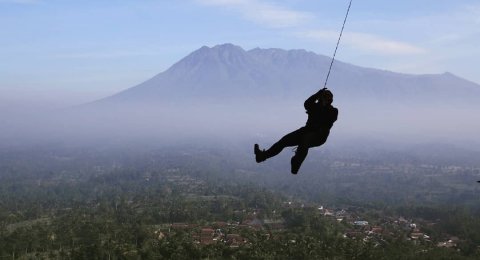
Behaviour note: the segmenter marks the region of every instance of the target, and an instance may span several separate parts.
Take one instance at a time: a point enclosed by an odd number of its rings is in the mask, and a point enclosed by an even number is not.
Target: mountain
[[[170,140],[198,135],[204,135],[218,139],[222,136],[227,140],[241,136],[250,138],[261,136],[274,139],[305,124],[307,116],[303,107],[304,100],[323,86],[331,58],[303,50],[259,49],[245,50],[230,43],[211,47],[202,47],[183,58],[165,71],[138,85],[109,97],[81,106],[61,116],[67,120],[55,120],[49,123],[59,129],[67,128],[88,136],[96,136],[99,131],[106,137],[119,139],[134,137],[161,137]],[[336,60],[333,67],[328,86],[334,93],[334,106],[339,107],[339,118],[335,125],[333,138],[342,136],[348,139],[375,140],[381,139],[401,143],[409,140],[413,142],[456,140],[468,142],[478,139],[480,128],[480,86],[450,73],[423,75],[413,75],[357,66]],[[54,130],[47,129],[47,134],[54,135]]]
[[[303,98],[322,87],[330,62],[330,57],[303,50],[262,49],[256,48],[248,51],[232,44],[225,44],[212,47],[202,47],[185,57],[165,71],[138,85],[97,102],[102,104],[141,103],[176,102],[180,99],[238,99]],[[336,96],[350,102],[362,99],[393,102],[432,102],[443,103],[452,101],[480,103],[480,85],[458,77],[450,73],[423,75],[405,74],[357,66],[336,60],[330,76],[328,87],[333,90]]]
[[[65,110],[45,113],[38,112],[31,116],[7,113],[10,119],[0,126],[0,141],[35,142],[39,140],[86,143],[108,142],[121,143],[127,140],[149,143],[169,143],[173,145],[204,140],[229,141],[247,138],[250,143],[264,140],[268,145],[285,134],[305,124],[307,117],[302,103],[305,99],[322,87],[331,59],[326,56],[303,50],[259,49],[245,50],[230,43],[211,47],[202,47],[174,64],[167,70],[136,86],[106,98]],[[455,143],[461,141],[469,147],[478,147],[478,133],[480,129],[480,86],[450,73],[431,75],[411,75],[357,66],[336,60],[333,67],[328,86],[334,93],[334,104],[340,111],[329,139],[344,138],[345,142],[356,145],[355,141],[364,141],[359,147],[372,146],[374,142],[387,141],[395,146],[408,142]]]

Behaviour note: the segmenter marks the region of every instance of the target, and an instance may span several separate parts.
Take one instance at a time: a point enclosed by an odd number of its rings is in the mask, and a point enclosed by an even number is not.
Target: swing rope
[[[326,89],[327,84],[330,74],[335,58],[338,47],[342,36],[343,32],[349,13],[351,5],[353,0],[350,0],[348,8],[345,16],[341,30],[336,46],[330,65],[326,79],[324,85],[323,89]]]

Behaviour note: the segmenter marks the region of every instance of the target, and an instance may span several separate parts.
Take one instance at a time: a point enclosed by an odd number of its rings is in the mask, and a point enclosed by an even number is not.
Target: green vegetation
[[[257,174],[240,162],[224,162],[229,155],[186,151],[125,152],[67,149],[68,150],[14,151],[3,152],[0,160],[0,258],[9,259],[273,259],[478,259],[480,255],[480,213],[471,198],[472,188],[451,188],[427,198],[435,202],[428,205],[420,190],[428,184],[421,169],[427,169],[432,174],[440,174],[431,168],[423,166],[414,174],[396,177],[380,164],[360,167],[357,161],[344,159],[322,175],[314,177],[308,173],[295,179],[298,183],[278,185],[279,178],[266,183],[269,169]],[[404,203],[389,204],[392,193],[402,188],[389,191],[379,188],[369,194],[362,194],[376,186],[385,187],[394,178],[403,178],[408,181],[396,183],[407,190],[419,189],[419,204],[413,204],[406,194]],[[456,195],[460,190],[468,203],[451,205],[437,200],[446,197],[452,189]],[[370,168],[383,169],[385,179],[367,178],[366,173]],[[476,169],[455,170],[455,174],[468,178],[477,174]],[[347,177],[349,182],[359,182],[365,189],[354,187],[346,189]],[[338,191],[345,191],[346,196],[339,200]],[[373,194],[380,197],[368,200],[364,198]],[[311,178],[313,184],[304,184],[305,178]],[[416,167],[409,165],[409,172],[415,172]],[[440,183],[449,176],[434,180]],[[337,178],[346,178],[340,183]]]

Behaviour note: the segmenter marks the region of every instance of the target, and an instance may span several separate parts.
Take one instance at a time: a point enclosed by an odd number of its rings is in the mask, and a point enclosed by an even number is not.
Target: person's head
[[[330,105],[333,101],[333,93],[329,90],[325,88],[326,89],[322,89],[320,93],[320,103],[321,101],[323,105]]]

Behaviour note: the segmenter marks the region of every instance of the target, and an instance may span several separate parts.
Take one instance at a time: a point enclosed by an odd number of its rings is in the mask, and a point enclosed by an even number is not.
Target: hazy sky
[[[164,70],[183,57],[204,45],[211,46],[224,43],[232,43],[247,49],[258,47],[266,48],[305,49],[321,54],[332,55],[349,0],[283,0],[279,1],[255,0],[122,0],[116,1],[98,0],[94,1],[42,0],[0,0],[0,103],[31,102],[46,102],[59,105],[81,103],[109,95],[137,84]],[[480,57],[480,2],[476,0],[354,0],[337,58],[353,64],[409,73],[441,73],[448,71],[480,84],[477,61]]]

